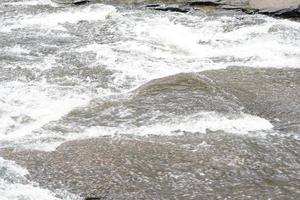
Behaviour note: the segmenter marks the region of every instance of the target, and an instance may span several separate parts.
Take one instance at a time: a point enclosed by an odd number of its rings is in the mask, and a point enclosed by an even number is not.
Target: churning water
[[[275,117],[268,118],[267,114],[258,115],[250,108],[246,110],[239,100],[222,94],[212,99],[207,97],[213,93],[194,96],[193,90],[180,96],[181,80],[166,84],[180,91],[174,94],[165,88],[151,88],[152,80],[182,73],[193,73],[209,70],[218,70],[233,66],[239,66],[247,68],[275,68],[296,70],[295,84],[299,86],[300,49],[300,22],[273,18],[261,15],[248,15],[236,12],[217,12],[193,11],[187,14],[155,11],[139,7],[130,7],[99,4],[91,4],[80,6],[59,5],[47,0],[2,0],[0,4],[0,148],[15,147],[23,149],[53,150],[65,141],[112,135],[132,134],[139,136],[155,135],[174,136],[185,132],[203,134],[210,130],[264,139],[267,135],[279,134],[278,138],[288,136],[295,146],[289,146],[293,149],[294,155],[287,150],[281,150],[293,159],[295,171],[299,165],[299,129],[283,132],[276,128]],[[27,179],[28,171],[11,161],[0,158],[0,200],[43,199],[55,200],[60,199],[77,199],[78,197],[63,190],[48,190],[39,186],[36,182]],[[295,113],[293,124],[299,124],[299,114]],[[201,97],[206,104],[201,107],[197,101]],[[156,96],[158,90],[162,98],[152,97],[153,89]],[[295,184],[294,197],[300,192]],[[269,91],[264,88],[257,91]],[[297,179],[299,184],[299,170]],[[164,97],[165,101],[159,102]]]

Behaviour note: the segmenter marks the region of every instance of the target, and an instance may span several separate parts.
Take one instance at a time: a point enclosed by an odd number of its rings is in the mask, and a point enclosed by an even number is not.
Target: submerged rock
[[[237,98],[239,103],[245,108],[244,111],[270,120],[275,124],[277,129],[300,130],[300,69],[264,69],[242,68],[233,67],[223,70],[214,70],[203,72],[202,74],[213,80],[215,84],[219,85],[226,93],[230,93]]]
[[[90,2],[89,0],[81,0],[73,2],[74,5],[81,5],[86,4]]]
[[[51,0],[54,2],[60,4],[66,4],[79,5],[83,5],[88,3],[92,1],[90,0]]]
[[[271,121],[277,130],[293,131],[300,130],[300,69],[272,69],[268,68],[260,69],[241,67],[231,67],[231,68],[220,70],[211,70],[198,73],[184,73],[153,80],[141,86],[130,94],[129,97],[113,99],[109,101],[96,99],[91,101],[89,105],[75,109],[58,122],[46,125],[45,129],[63,130],[68,131],[68,126],[72,133],[75,125],[81,131],[80,127],[102,126],[107,127],[137,127],[159,123],[168,122],[173,118],[181,118],[203,112],[215,112],[225,115],[237,115],[242,112],[261,117]]]
[[[155,9],[153,10],[166,11],[177,12],[186,13],[190,11],[190,8],[182,6],[177,5],[173,5],[157,4],[151,4],[144,6],[147,8]]]
[[[220,0],[196,0],[194,1],[190,1],[187,3],[191,6],[219,6],[221,4]]]
[[[58,147],[56,151],[50,152],[4,149],[0,150],[0,155],[7,159],[15,160],[19,164],[27,168],[30,174],[29,178],[39,183],[41,187],[46,187],[52,190],[59,189],[65,189],[86,199],[165,199],[223,199],[227,198],[240,199],[246,196],[250,199],[268,198],[273,199],[297,199],[300,190],[299,185],[299,177],[300,161],[295,152],[299,152],[300,142],[283,138],[270,137],[265,139],[245,136],[239,136],[217,132],[193,135],[187,134],[183,136],[162,136],[142,138],[102,138],[73,141],[65,143]],[[292,144],[297,149],[289,149]]]
[[[121,131],[125,127],[135,127],[146,126],[158,121],[166,122],[170,119],[179,118],[191,114],[206,111],[231,114],[244,112],[260,116],[271,120],[277,129],[286,131],[279,135],[267,135],[263,137],[257,137],[227,133],[223,131],[201,131],[194,133],[181,131],[179,135],[167,136],[156,136],[152,135],[142,136],[127,135],[80,140],[63,143],[55,151],[49,152],[8,148],[0,150],[1,157],[15,161],[28,169],[30,179],[52,190],[63,189],[87,199],[169,199],[243,199],[246,195],[250,199],[297,199],[299,195],[300,141],[284,134],[288,131],[294,130],[299,131],[300,107],[300,69],[272,69],[268,68],[260,69],[240,67],[231,67],[223,70],[211,70],[198,73],[184,73],[153,80],[139,87],[129,96],[109,101],[101,101],[96,99],[86,106],[74,110],[57,123],[64,127],[91,127],[95,126],[114,127]]]

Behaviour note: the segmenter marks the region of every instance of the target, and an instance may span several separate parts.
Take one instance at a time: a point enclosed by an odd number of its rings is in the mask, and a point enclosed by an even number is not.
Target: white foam
[[[23,47],[20,45],[16,45],[12,47],[7,47],[0,49],[0,53],[8,53],[19,55],[29,54],[30,53],[30,49],[29,51],[28,49]]]
[[[116,88],[122,89],[123,84],[131,85],[125,89],[131,89],[153,79],[183,72],[196,72],[207,69],[215,69],[224,68],[230,65],[243,65],[255,67],[299,67],[300,59],[300,39],[296,37],[300,29],[299,23],[259,16],[249,16],[250,20],[265,21],[254,24],[239,26],[239,20],[235,16],[223,17],[217,19],[186,15],[167,13],[161,14],[143,13],[142,17],[133,11],[113,15],[110,20],[115,23],[111,28],[119,35],[120,40],[104,44],[99,44],[94,41],[75,50],[81,53],[92,51],[97,53],[97,61],[91,65],[103,65],[115,72],[113,80]],[[17,84],[9,87],[3,86],[1,90],[4,100],[0,126],[3,137],[12,139],[21,138],[49,121],[58,119],[74,107],[83,104],[85,100],[69,97],[65,99],[55,94],[56,92],[49,93],[41,91],[48,87],[38,87],[27,85],[21,86]],[[56,28],[65,22],[75,23],[81,20],[95,20],[104,19],[109,15],[116,12],[115,7],[98,4],[77,8],[71,8],[55,13],[24,17],[21,21],[25,26],[38,25],[44,25]],[[16,120],[23,116],[29,116],[34,120],[28,125],[20,124]],[[18,53],[28,53],[23,47],[17,46],[9,50]],[[55,54],[50,60],[48,68],[55,64]],[[226,124],[230,122],[222,119],[220,123],[226,131]],[[238,131],[248,130],[245,126]],[[279,25],[280,29],[271,31]],[[213,62],[214,57],[221,60]],[[8,103],[20,101],[20,104]],[[56,108],[60,108],[58,112],[53,112]],[[289,34],[289,39],[283,36]],[[236,27],[231,31],[230,26]],[[69,95],[73,96],[72,91]]]
[[[182,134],[184,132],[200,133],[204,133],[208,130],[215,131],[224,131],[229,133],[238,134],[250,134],[257,131],[265,131],[270,130],[274,127],[268,120],[255,116],[243,113],[237,116],[228,116],[224,115],[214,112],[202,112],[197,114],[189,116],[185,116],[180,118],[174,118],[169,122],[156,123],[148,126],[134,127],[119,127],[115,128],[101,127],[94,127],[87,129],[84,135],[90,137],[102,135],[123,134],[150,135],[173,135],[178,133]]]
[[[255,116],[243,113],[239,115],[225,115],[214,112],[203,112],[192,115],[181,117],[173,117],[169,120],[164,122],[156,122],[149,125],[145,125],[137,127],[129,124],[117,126],[118,127],[98,126],[90,127],[81,132],[62,134],[51,132],[48,136],[46,132],[41,138],[46,137],[60,138],[61,140],[47,143],[41,143],[37,142],[34,144],[26,145],[23,147],[40,150],[52,151],[63,142],[67,141],[105,136],[112,136],[125,134],[129,134],[141,136],[154,135],[163,135],[167,136],[180,135],[185,132],[198,133],[206,133],[207,130],[214,131],[222,131],[233,134],[253,136],[259,136],[259,137],[267,135],[272,130],[273,126],[268,120]]]
[[[29,172],[15,163],[16,162],[5,160],[0,157],[0,164],[2,172],[0,176],[0,200],[19,200],[23,199],[30,200],[36,200],[40,199],[44,200],[79,200],[80,198],[74,195],[72,195],[64,191],[59,192],[62,194],[63,198],[58,198],[56,194],[46,189],[39,187],[36,183],[28,181],[25,176]],[[8,180],[5,179],[10,179]]]
[[[12,21],[13,25],[7,25],[0,29],[0,31],[7,32],[11,31],[13,29],[28,27],[41,29],[43,28],[55,30],[65,30],[62,25],[66,23],[76,23],[82,20],[91,21],[101,20],[105,20],[107,16],[114,14],[116,11],[115,7],[106,5],[98,4],[93,4],[83,8],[79,7],[73,8],[69,8],[63,11],[55,12],[57,13],[38,14],[33,16],[27,15],[23,16],[19,16],[19,19]]]
[[[132,77],[131,83],[134,87],[153,79],[183,72],[198,72],[204,70],[225,68],[228,66],[273,67],[282,68],[286,67],[299,68],[300,58],[300,39],[299,37],[300,23],[270,18],[263,16],[246,16],[245,18],[250,21],[257,20],[257,24],[240,26],[240,19],[233,17],[222,17],[217,19],[211,18],[202,18],[197,16],[165,14],[164,17],[158,14],[149,16],[145,13],[142,19],[133,15],[118,15],[111,18],[118,22],[116,33],[120,34],[119,38],[127,38],[113,43],[103,44],[92,43],[77,49],[81,53],[92,51],[97,53],[97,64],[108,66],[111,69],[117,71],[115,78],[115,84],[128,83],[128,77]]]
[[[19,200],[23,199],[30,200],[81,200],[81,198],[71,194],[65,193],[68,195],[61,197],[63,198],[58,198],[56,193],[55,195],[55,193],[37,186],[35,186],[32,184],[24,184],[16,183],[12,184],[8,182],[4,181],[0,179],[0,191],[1,195],[0,200]]]
[[[1,107],[0,124],[0,140],[13,140],[24,137],[26,135],[30,135],[36,129],[53,120],[57,120],[75,107],[85,104],[89,99],[88,91],[86,94],[72,93],[72,90],[66,90],[66,88],[61,88],[49,85],[45,82],[31,85],[15,81],[17,82],[11,82],[1,85],[0,92],[0,103]]]
[[[210,20],[195,22],[195,26],[188,26],[181,23],[175,22],[167,18],[155,19],[148,19],[146,23],[137,23],[134,29],[139,36],[147,40],[150,39],[164,46],[169,51],[174,52],[172,57],[202,59],[203,61],[218,57],[223,57],[226,63],[226,58],[235,58],[236,61],[228,62],[227,65],[242,65],[266,67],[299,67],[300,59],[300,40],[296,38],[292,41],[286,40],[286,32],[278,31],[276,34],[269,31],[275,26],[288,26],[292,30],[300,30],[300,24],[295,23],[283,20],[275,20],[271,18],[267,18],[265,23],[257,25],[242,26],[231,31],[226,31],[228,24],[233,24],[237,20],[233,17],[224,17],[217,20]],[[200,41],[204,41],[202,45]]]
[[[6,168],[6,173],[11,174],[13,174],[17,176],[18,177],[25,178],[25,175],[29,174],[27,170],[23,168],[18,165],[13,161],[6,160],[0,157],[0,166],[4,168]]]
[[[43,5],[50,5],[54,6],[56,5],[53,1],[49,0],[23,0],[19,1],[21,0],[14,2],[10,2],[4,3],[4,5],[8,5],[21,6],[28,6]]]

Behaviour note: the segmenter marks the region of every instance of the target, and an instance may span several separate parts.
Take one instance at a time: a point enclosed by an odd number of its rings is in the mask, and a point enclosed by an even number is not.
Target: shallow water
[[[224,12],[200,10],[185,14],[150,10],[142,6],[132,7],[118,5],[90,4],[81,6],[59,5],[47,0],[2,0],[0,7],[0,147],[16,147],[22,149],[54,150],[57,146],[65,141],[95,137],[120,135],[125,134],[140,136],[154,135],[175,136],[184,132],[206,134],[207,130],[227,132],[231,134],[261,137],[277,134],[275,141],[279,142],[286,137],[291,144],[290,149],[295,149],[295,156],[281,145],[282,151],[290,156],[295,160],[295,169],[299,164],[297,145],[299,138],[299,125],[300,115],[287,107],[299,108],[299,102],[273,96],[275,90],[277,96],[293,93],[299,85],[298,69],[300,65],[300,23],[291,20],[277,19],[261,15],[249,15],[232,11]],[[260,108],[251,105],[250,101],[239,99],[234,87],[225,87],[220,77],[216,76],[220,82],[218,86],[208,84],[209,80],[205,79],[210,92],[195,93],[194,84],[203,89],[200,75],[200,82],[195,74],[174,82],[167,82],[167,86],[159,84],[148,91],[143,89],[155,79],[183,73],[191,73],[217,69],[223,69],[231,66],[240,66],[248,68],[267,68],[260,81],[266,80],[273,72],[271,68],[279,68],[283,70],[276,87],[272,88],[273,80],[263,88],[252,93],[264,91],[264,98],[256,102],[267,105],[266,97],[275,100],[269,102],[273,109],[266,109],[259,113]],[[33,181],[29,181],[23,173],[19,173],[18,169],[25,170],[9,161],[1,160],[0,192],[4,194],[0,199],[77,199],[65,191],[46,191],[47,186],[40,187]],[[242,81],[239,77],[242,73],[232,78]],[[300,192],[296,188],[291,197]],[[296,91],[294,97],[300,97]],[[222,92],[214,92],[221,88]],[[289,73],[284,72],[289,67]],[[284,91],[287,86],[290,90]],[[261,87],[257,85],[251,87]]]

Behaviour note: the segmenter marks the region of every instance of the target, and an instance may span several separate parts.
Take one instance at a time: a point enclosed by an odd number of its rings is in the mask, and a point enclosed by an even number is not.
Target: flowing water
[[[173,142],[179,146],[190,145],[193,152],[198,148],[209,148],[203,143],[212,143],[221,148],[208,151],[208,155],[220,160],[218,165],[223,164],[221,152],[238,155],[239,150],[246,151],[252,156],[257,154],[258,163],[246,163],[250,166],[266,164],[266,169],[275,170],[270,176],[268,184],[272,186],[272,190],[263,190],[265,197],[257,190],[251,191],[256,198],[266,198],[297,199],[300,194],[300,142],[299,138],[300,122],[300,89],[300,22],[273,18],[262,15],[249,15],[232,11],[214,11],[200,10],[187,13],[162,12],[147,9],[142,6],[110,5],[98,3],[79,6],[59,5],[47,0],[0,0],[0,147],[32,150],[51,151],[66,141],[106,136],[125,135],[144,137],[156,135],[163,138],[158,140],[148,139],[155,143],[172,140],[180,135],[190,133],[186,142]],[[13,162],[0,157],[0,200],[43,199],[78,199],[71,189],[66,188],[52,189],[51,182],[38,184],[38,180],[28,179],[28,170]],[[198,187],[210,194],[204,183],[197,182]],[[222,182],[212,182],[217,187],[222,187]],[[257,149],[249,149],[248,145],[257,145]],[[224,199],[223,192],[214,197]],[[258,99],[250,95],[262,94]],[[239,67],[226,70],[230,65]],[[272,158],[272,154],[277,156],[277,160]],[[229,147],[235,150],[226,152]],[[211,177],[206,176],[208,182]]]

